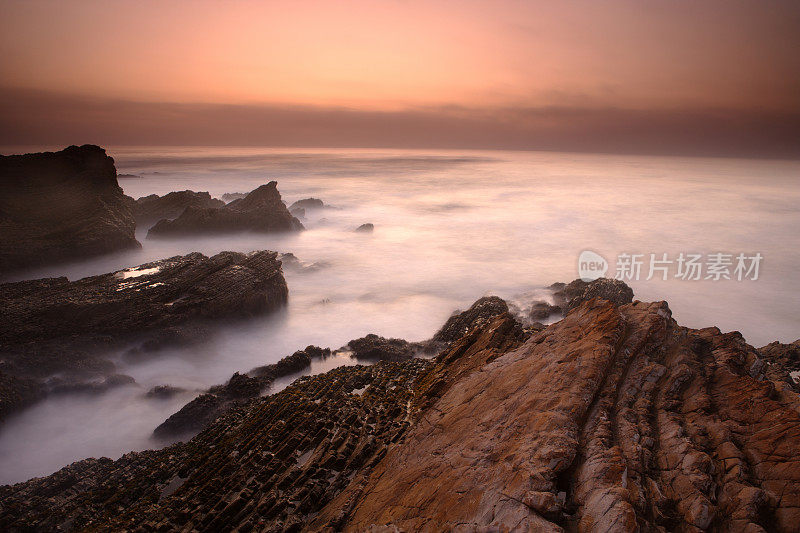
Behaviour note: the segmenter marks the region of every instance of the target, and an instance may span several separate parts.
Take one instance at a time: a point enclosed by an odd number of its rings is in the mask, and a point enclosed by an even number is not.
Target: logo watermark
[[[763,256],[760,252],[735,254],[718,252],[706,254],[682,252],[672,256],[667,253],[655,253],[643,254],[621,253],[617,256],[614,271],[614,278],[625,281],[634,281],[658,279],[664,280],[677,279],[692,281],[706,280],[715,281],[725,280],[744,281],[758,281]],[[578,274],[580,279],[587,282],[603,277],[610,270],[608,261],[601,255],[593,251],[585,250],[580,253],[578,260]]]

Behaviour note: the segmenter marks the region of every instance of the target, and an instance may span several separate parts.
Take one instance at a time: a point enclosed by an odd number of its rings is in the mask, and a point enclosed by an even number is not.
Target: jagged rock
[[[244,401],[257,397],[276,379],[301,372],[310,366],[312,358],[322,358],[330,355],[330,350],[308,345],[306,348],[282,359],[276,363],[255,368],[247,374],[235,373],[227,384],[213,387],[187,404],[155,429],[154,436],[161,439],[194,434],[201,430],[218,417],[238,406]]]
[[[479,298],[468,310],[461,312],[457,312],[447,320],[445,324],[434,336],[432,341],[442,343],[450,343],[460,338],[470,330],[484,323],[489,319],[503,313],[508,312],[509,308],[505,301],[498,297],[493,296]]]
[[[775,341],[763,347],[758,350],[763,360],[770,364],[766,367],[766,374],[770,379],[784,381],[790,384],[796,391],[800,391],[800,339],[790,344],[786,344]]]
[[[393,338],[389,339],[373,334],[368,334],[367,336],[349,341],[347,348],[353,352],[353,357],[359,360],[372,362],[381,361],[403,361],[411,358],[422,349],[421,345],[417,343],[411,343],[402,339]]]
[[[222,195],[221,200],[227,204],[235,200],[241,199],[248,195],[245,193],[235,192],[233,193],[226,193]]]
[[[218,208],[224,206],[226,202],[212,198],[208,192],[197,192],[186,190],[184,191],[171,192],[163,196],[151,195],[137,199],[132,208],[133,214],[138,223],[150,223],[165,219],[171,220],[180,216],[187,207],[202,209],[209,208]]]
[[[550,287],[554,292],[554,297],[556,301],[556,305],[562,308],[565,314],[583,303],[595,297],[604,299],[616,305],[623,305],[632,302],[634,294],[631,288],[621,280],[606,278],[600,278],[591,282],[587,282],[577,279],[568,284],[556,283]]]
[[[71,146],[59,152],[47,152],[22,155],[0,156],[0,274],[15,269],[43,265],[75,258],[82,258],[140,246],[135,237],[135,222],[122,190],[118,184],[114,160],[101,148],[91,145]]]
[[[544,320],[555,314],[562,314],[563,310],[560,306],[550,304],[543,301],[537,301],[532,304],[529,314],[529,319],[536,321]]]
[[[184,389],[177,387],[169,385],[157,385],[148,390],[145,396],[149,398],[164,399],[170,398],[184,391]]]
[[[241,231],[271,232],[282,231],[295,231],[303,229],[302,224],[290,214],[283,202],[277,189],[277,182],[273,181],[259,187],[243,198],[235,200],[221,207],[203,208],[188,206],[179,217],[173,220],[161,220],[148,231],[148,237],[205,233],[221,233]]]
[[[800,403],[797,394],[779,390],[768,380],[753,379],[748,371],[759,354],[736,334],[721,334],[716,328],[693,330],[677,326],[665,303],[615,305],[600,299],[582,303],[562,320],[501,355],[472,354],[471,361],[459,365],[462,375],[427,408],[420,411],[401,444],[394,446],[368,476],[358,479],[332,500],[306,528],[310,530],[363,531],[377,525],[388,530],[433,530],[637,531],[714,529],[720,531],[794,531],[800,517],[800,460],[793,451],[800,443]]]
[[[52,475],[0,488],[0,530],[56,530],[64,524],[80,530],[315,531],[795,531],[800,519],[800,397],[764,375],[750,376],[760,354],[735,333],[723,334],[716,328],[696,330],[676,325],[665,302],[617,305],[593,298],[573,309],[566,318],[531,336],[507,313],[496,315],[470,329],[433,360],[418,359],[338,368],[322,375],[302,378],[276,395],[249,399],[221,416],[189,442],[160,450],[127,454],[118,460],[93,459],[77,462]]]
[[[354,230],[357,232],[361,232],[370,233],[374,231],[374,225],[371,223],[366,223],[361,225]]]
[[[203,339],[197,331],[207,329],[211,319],[247,316],[277,309],[287,302],[288,290],[275,252],[262,251],[249,254],[223,252],[210,258],[198,253],[157,261],[114,273],[94,276],[71,282],[64,277],[0,284],[0,363],[7,373],[18,378],[31,378],[40,382],[51,375],[66,373],[70,384],[85,380],[91,386],[98,378],[114,373],[114,365],[96,355],[115,344],[140,340],[139,354],[188,336],[180,333],[182,327],[190,328],[191,336]]]

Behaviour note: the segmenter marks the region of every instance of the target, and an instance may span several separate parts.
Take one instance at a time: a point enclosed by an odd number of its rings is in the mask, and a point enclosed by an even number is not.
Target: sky
[[[81,1],[0,0],[0,143],[191,144],[309,146],[386,146],[432,148],[493,148],[800,157],[800,2],[789,0],[691,0],[427,1],[405,0],[179,1]]]

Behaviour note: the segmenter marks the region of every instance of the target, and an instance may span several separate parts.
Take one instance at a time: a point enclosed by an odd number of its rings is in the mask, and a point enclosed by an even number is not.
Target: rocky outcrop
[[[221,200],[227,204],[235,200],[241,199],[248,195],[245,193],[235,192],[233,193],[226,193],[222,195]]]
[[[203,233],[223,233],[248,231],[261,232],[295,231],[303,229],[302,225],[286,208],[277,189],[277,182],[273,181],[256,189],[243,198],[235,200],[221,207],[187,207],[180,216],[173,220],[161,220],[149,230],[148,237],[185,235]]]
[[[422,350],[422,346],[418,343],[411,343],[402,339],[392,338],[386,338],[373,334],[368,334],[367,336],[349,341],[346,348],[352,351],[352,357],[364,362],[389,361],[400,361],[407,360],[413,357]]]
[[[133,214],[138,224],[147,224],[156,222],[163,219],[171,220],[176,218],[182,214],[186,208],[207,209],[219,208],[224,206],[225,202],[211,197],[208,192],[197,192],[186,190],[184,191],[171,192],[163,196],[153,195],[142,197],[135,201],[132,208]]]
[[[461,312],[457,312],[450,317],[444,325],[434,336],[432,341],[442,343],[450,343],[460,338],[477,326],[481,325],[493,317],[509,311],[508,306],[505,301],[496,296],[480,297],[468,310]]]
[[[696,330],[678,326],[665,302],[617,304],[596,297],[573,308],[566,318],[532,335],[507,313],[490,316],[455,340],[433,360],[418,359],[339,368],[325,374],[302,378],[278,394],[248,400],[219,418],[189,442],[157,451],[128,454],[117,461],[91,459],[75,463],[48,477],[0,488],[0,529],[55,529],[62,526],[91,530],[388,531],[795,531],[800,517],[800,397],[784,383],[771,380],[759,353],[735,333],[724,334],[715,328]]]
[[[274,380],[302,372],[310,366],[312,358],[323,358],[330,355],[330,349],[324,349],[314,346],[310,346],[282,359],[276,363],[255,368],[247,374],[235,373],[226,384],[213,387],[187,404],[154,429],[154,437],[161,439],[171,439],[179,436],[184,437],[194,435],[223,414],[251,399],[258,397]]]
[[[371,223],[366,223],[359,226],[354,230],[357,232],[366,233],[370,233],[374,231],[374,225]]]
[[[326,207],[323,201],[319,199],[313,198],[307,198],[296,201],[289,206],[289,210],[298,209],[310,210],[315,209],[321,209]]]
[[[783,381],[791,384],[794,389],[800,392],[800,340],[797,340],[790,344],[786,344],[775,341],[763,347],[758,350],[765,364],[758,370],[765,372],[767,376],[774,380]]]
[[[587,283],[579,278],[567,284],[561,283],[554,284],[549,288],[554,291],[553,295],[557,306],[561,308],[564,314],[593,298],[600,298],[608,301],[616,305],[623,305],[632,302],[634,294],[631,288],[621,280],[606,278],[600,278]]]
[[[100,147],[89,145],[71,146],[59,152],[48,152],[22,155],[0,156],[0,275],[11,270],[48,264],[141,246],[135,238],[135,222],[122,190],[118,185],[114,160]]]
[[[261,251],[249,254],[223,252],[210,258],[198,253],[175,257],[116,272],[70,282],[64,277],[0,284],[0,369],[19,379],[32,378],[43,388],[49,375],[60,374],[59,387],[67,387],[63,379],[89,379],[92,384],[99,378],[113,373],[114,365],[97,354],[113,345],[123,342],[137,342],[141,352],[152,351],[185,338],[204,338],[200,333],[208,328],[212,319],[247,316],[277,309],[286,303],[288,291],[276,252]],[[191,334],[181,335],[182,328],[189,328]]]

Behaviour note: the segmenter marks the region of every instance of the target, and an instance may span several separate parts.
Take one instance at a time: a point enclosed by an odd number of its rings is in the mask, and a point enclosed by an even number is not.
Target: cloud
[[[585,152],[800,158],[800,114],[703,108],[646,110],[576,107],[518,107],[476,108],[452,106],[437,108],[413,108],[396,111],[359,110],[337,107],[154,103],[94,98],[16,89],[0,89],[0,145],[53,145],[91,143],[103,145],[236,145],[249,146],[447,148],[578,151]]]

